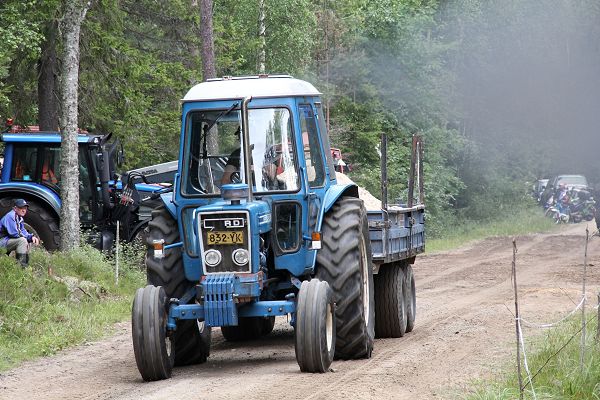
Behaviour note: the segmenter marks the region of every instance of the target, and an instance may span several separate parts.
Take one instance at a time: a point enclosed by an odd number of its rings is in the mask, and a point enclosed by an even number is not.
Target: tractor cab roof
[[[61,143],[61,136],[59,132],[19,131],[20,132],[8,133],[3,133],[0,137],[0,142],[11,143]],[[90,143],[99,144],[103,135],[93,135],[80,133],[77,138],[78,143]]]
[[[183,102],[200,101],[212,101],[234,99],[241,99],[252,96],[254,98],[288,97],[307,96],[319,96],[321,93],[311,84],[305,81],[294,78],[288,75],[255,75],[257,76],[227,77],[210,79],[191,88],[182,100]]]

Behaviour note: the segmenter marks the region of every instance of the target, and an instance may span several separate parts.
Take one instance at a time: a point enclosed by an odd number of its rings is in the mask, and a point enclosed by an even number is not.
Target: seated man
[[[16,199],[12,210],[7,213],[0,221],[0,246],[6,248],[7,254],[15,250],[17,260],[21,263],[22,267],[27,267],[29,260],[30,242],[34,245],[39,245],[40,241],[37,237],[27,231],[24,226],[24,222],[23,218],[27,212],[29,205],[24,199]]]
[[[223,173],[221,180],[221,184],[226,184],[233,183],[232,177],[235,180],[235,173],[239,174],[240,168],[240,147],[231,153],[228,159],[225,167]]]

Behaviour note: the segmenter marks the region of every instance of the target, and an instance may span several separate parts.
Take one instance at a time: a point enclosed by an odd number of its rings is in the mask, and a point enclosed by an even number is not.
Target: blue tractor
[[[254,339],[272,332],[276,316],[288,315],[295,332],[295,351],[300,370],[308,372],[327,372],[334,357],[344,359],[370,358],[375,336],[398,337],[413,329],[415,314],[415,287],[411,266],[416,254],[424,250],[424,209],[422,205],[388,208],[386,202],[372,212],[367,212],[355,184],[338,184],[331,154],[320,94],[310,83],[287,76],[253,76],[210,80],[194,86],[183,99],[179,163],[172,193],[162,195],[163,204],[153,211],[147,230],[147,286],[136,291],[132,309],[132,335],[136,363],[143,379],[149,381],[170,378],[173,366],[203,363],[210,354],[211,327],[219,327],[225,339],[231,341]]]
[[[118,140],[111,140],[111,135],[78,134],[79,156],[79,176],[80,220],[83,229],[87,231],[94,245],[101,250],[107,250],[112,247],[116,234],[117,221],[120,221],[120,237],[129,242],[142,234],[150,218],[151,211],[160,200],[153,194],[163,189],[155,185],[147,185],[142,182],[136,185],[130,184],[129,179],[144,179],[139,173],[126,174],[124,182],[118,179],[115,170],[122,160],[122,149]],[[60,176],[59,169],[61,145],[61,136],[59,132],[41,132],[35,127],[20,127],[9,125],[1,135],[0,142],[3,147],[3,159],[0,177],[0,216],[11,210],[15,198],[26,198],[30,206],[25,218],[26,228],[40,238],[42,244],[48,250],[54,250],[59,247],[60,239],[59,229],[61,201],[60,196]]]

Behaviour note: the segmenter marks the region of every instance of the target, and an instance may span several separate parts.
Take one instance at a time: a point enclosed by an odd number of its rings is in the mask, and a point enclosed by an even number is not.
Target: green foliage
[[[341,148],[345,157],[355,168],[351,177],[374,193],[379,193],[380,166],[377,146],[382,132],[389,137],[390,200],[405,199],[410,138],[417,133],[424,138],[426,200],[428,211],[428,237],[439,236],[458,221],[487,221],[491,216],[525,205],[525,183],[573,165],[577,173],[600,174],[600,168],[590,162],[595,147],[580,141],[564,143],[565,133],[585,129],[584,121],[595,121],[594,95],[599,55],[597,48],[600,8],[595,0],[568,2],[553,0],[544,3],[514,0],[481,2],[472,0],[385,0],[376,2],[363,0],[317,1],[265,0],[266,70],[270,73],[288,73],[312,81],[322,92],[330,116],[331,145]],[[124,142],[127,169],[177,158],[180,129],[180,100],[193,85],[202,80],[199,36],[200,18],[197,2],[181,0],[167,2],[102,0],[94,2],[82,27],[79,120],[82,127],[91,131],[113,132]],[[0,116],[16,116],[20,124],[35,124],[37,109],[37,64],[49,23],[58,18],[60,1],[6,0],[0,7]],[[261,43],[258,34],[259,1],[214,0],[216,75],[256,74]],[[564,147],[586,150],[590,157],[561,157]],[[588,113],[579,119],[580,109]]]
[[[483,238],[498,236],[509,236],[548,231],[558,228],[551,219],[545,217],[537,206],[531,204],[524,207],[515,208],[510,211],[505,210],[501,213],[497,213],[487,218],[484,223],[474,220],[462,219],[454,215],[447,217],[444,225],[433,225],[440,228],[435,238],[428,237],[426,244],[426,252],[433,252],[449,250],[463,245],[469,242]],[[429,232],[429,224],[426,231]]]
[[[49,254],[43,251],[34,251],[31,256],[30,268],[23,270],[12,257],[0,257],[0,362],[0,370],[4,370],[21,362],[42,355],[50,355],[63,348],[97,338],[105,333],[107,328],[129,316],[133,291],[144,284],[144,274],[139,268],[139,253],[134,257],[124,257],[121,261],[118,286],[115,282],[114,267],[96,250],[84,247],[71,252]],[[68,282],[76,282],[75,288]],[[92,281],[94,285],[85,282]]]
[[[31,0],[26,1],[16,0],[5,0],[0,7],[0,47],[0,115],[2,119],[15,116],[15,112],[11,107],[11,102],[14,101],[13,96],[26,94],[24,88],[30,83],[25,80],[20,80],[14,73],[21,75],[29,71],[28,65],[21,65],[20,60],[27,60],[31,63],[40,54],[40,45],[44,38],[42,32],[45,19],[50,17],[49,9],[54,1],[50,1],[40,6],[39,1]],[[29,79],[34,78],[35,74],[27,76]]]
[[[524,392],[524,399],[597,399],[600,395],[600,351],[593,339],[597,329],[597,320],[592,317],[592,322],[587,324],[585,350],[586,357],[582,367],[580,363],[580,338],[581,318],[574,318],[567,324],[552,330],[541,338],[536,339],[533,346],[529,345],[528,360],[529,367],[532,374],[542,369],[533,381],[535,398],[529,384]],[[505,400],[519,398],[518,381],[514,366],[506,366],[502,377],[491,383],[479,383],[473,391],[463,398],[470,400]],[[527,376],[523,371],[523,382],[527,383]]]

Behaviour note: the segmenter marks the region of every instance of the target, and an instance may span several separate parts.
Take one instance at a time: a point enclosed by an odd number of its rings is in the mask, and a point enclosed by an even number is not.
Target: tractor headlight
[[[204,261],[206,265],[210,267],[214,267],[218,265],[221,261],[222,260],[222,256],[220,252],[216,250],[212,249],[205,251],[204,254]]]
[[[249,260],[249,254],[247,250],[243,249],[237,249],[232,253],[232,258],[235,264],[239,266],[242,266],[247,264]]]

